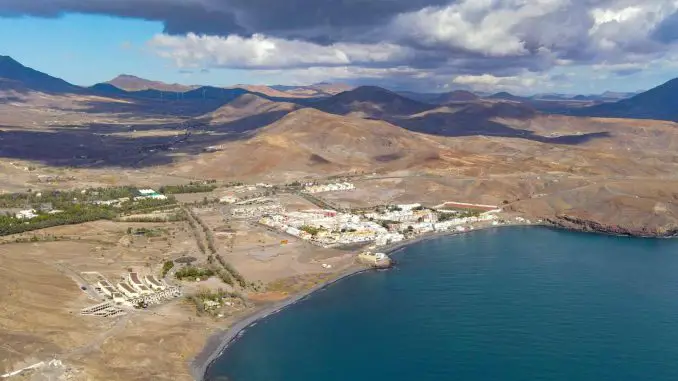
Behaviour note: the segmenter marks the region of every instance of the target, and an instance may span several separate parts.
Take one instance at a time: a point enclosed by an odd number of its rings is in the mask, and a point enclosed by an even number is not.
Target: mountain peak
[[[10,56],[0,55],[0,62],[9,62],[19,64],[19,63]]]
[[[106,83],[110,84],[121,89],[128,91],[157,90],[161,91],[184,92],[196,88],[193,86],[187,86],[179,84],[168,84],[163,82],[150,80],[129,74],[121,74]]]
[[[14,59],[10,56],[4,56],[0,55],[0,70],[6,71],[13,67],[14,70],[27,69],[26,67]],[[2,72],[0,72],[0,77],[4,77]]]
[[[336,114],[344,115],[353,113],[357,113],[366,117],[380,117],[386,115],[409,115],[418,113],[432,108],[433,106],[416,101],[398,94],[386,89],[376,86],[362,86],[355,89],[343,92],[325,100],[315,104],[314,106],[324,111]]]
[[[361,86],[351,90],[346,91],[335,96],[336,97],[349,98],[361,101],[365,100],[374,101],[390,101],[396,99],[408,99],[389,90],[376,86]]]
[[[110,81],[116,80],[120,80],[124,79],[128,80],[132,79],[141,80],[145,80],[142,78],[134,75],[128,74],[120,74]]]
[[[441,94],[437,99],[437,103],[443,104],[447,103],[456,102],[465,102],[474,101],[480,98],[477,95],[469,91],[463,90],[455,90],[450,92]]]
[[[23,65],[9,56],[0,56],[0,78],[8,80],[26,89],[44,92],[63,93],[70,93],[82,90],[77,86],[73,85],[61,79],[50,76],[46,74]]]
[[[577,110],[575,110],[575,115],[645,119],[653,119],[678,121],[678,99],[674,96],[678,91],[678,78],[674,78],[656,87],[628,98],[619,100],[613,103],[605,103]],[[606,92],[606,94],[614,94],[611,92]]]

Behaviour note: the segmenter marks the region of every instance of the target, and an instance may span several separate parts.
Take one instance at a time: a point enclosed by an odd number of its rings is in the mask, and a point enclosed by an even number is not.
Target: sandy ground
[[[195,214],[215,232],[215,239],[219,254],[232,264],[250,281],[267,283],[283,277],[289,277],[302,274],[328,272],[320,265],[327,263],[337,267],[347,266],[354,260],[352,253],[339,250],[321,248],[296,239],[286,234],[268,229],[250,220],[233,219],[225,207],[193,208]],[[307,209],[315,207],[303,199],[292,195],[284,195],[282,203],[290,209]]]
[[[192,380],[189,364],[213,332],[228,326],[250,311],[252,307],[237,310],[221,318],[197,315],[194,306],[183,299],[141,311],[132,311],[123,317],[107,319],[80,316],[80,309],[97,303],[78,287],[84,282],[81,271],[98,271],[115,283],[130,269],[146,273],[158,274],[163,261],[187,255],[196,257],[199,263],[205,263],[207,257],[198,250],[195,237],[187,223],[119,223],[102,221],[77,225],[57,227],[0,239],[0,340],[0,374],[54,358],[64,361],[65,367],[59,376],[77,380]],[[226,220],[218,207],[193,209],[196,215],[214,230],[220,254],[250,281],[271,284],[271,291],[246,291],[254,305],[265,305],[285,298],[289,295],[319,284],[332,276],[332,272],[321,268],[321,263],[333,263],[335,273],[353,264],[351,253],[335,250],[326,250],[292,241],[287,237],[252,225],[248,222]],[[190,294],[201,288],[229,288],[215,277],[207,281],[184,283],[185,293]],[[163,233],[158,237],[148,237],[126,234],[130,228],[146,227]],[[290,202],[306,208],[304,201],[292,198]],[[14,243],[36,236],[38,242]],[[37,379],[49,376],[46,372],[32,374]]]

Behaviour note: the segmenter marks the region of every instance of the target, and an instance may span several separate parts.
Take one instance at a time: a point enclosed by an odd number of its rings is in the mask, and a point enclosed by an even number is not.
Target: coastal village
[[[542,223],[519,217],[507,218],[499,206],[459,202],[444,202],[434,206],[413,202],[349,208],[335,203],[331,198],[353,196],[362,190],[349,180],[330,182],[314,182],[286,184],[220,184],[204,181],[178,186],[102,188],[57,192],[35,192],[25,195],[3,196],[5,217],[2,221],[6,233],[19,232],[16,242],[58,241],[66,239],[38,233],[40,228],[80,222],[75,216],[86,217],[82,222],[104,218],[128,225],[125,239],[147,248],[167,239],[164,226],[172,224],[189,234],[198,244],[181,252],[176,244],[168,243],[168,252],[142,267],[130,263],[103,271],[101,266],[58,264],[73,279],[86,300],[77,311],[81,319],[102,319],[114,322],[176,308],[186,302],[201,316],[209,316],[216,321],[231,321],[260,303],[257,295],[280,295],[282,303],[293,295],[301,295],[341,276],[372,268],[389,268],[393,263],[388,253],[401,246],[419,239],[444,234],[458,234],[484,228],[504,225]],[[302,273],[286,280],[274,275],[258,279],[253,278],[272,263],[290,263],[288,257],[291,253],[316,259],[304,260]],[[37,372],[67,367],[59,356],[41,364],[27,364],[18,370]],[[251,236],[257,240],[240,248],[248,239],[237,238]],[[294,285],[305,278],[308,285]]]

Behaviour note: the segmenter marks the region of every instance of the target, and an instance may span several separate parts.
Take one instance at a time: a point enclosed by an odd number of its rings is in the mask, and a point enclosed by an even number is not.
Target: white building
[[[128,274],[128,280],[129,284],[131,284],[133,288],[141,294],[144,295],[152,293],[152,291],[149,287],[145,285],[141,278],[140,278],[138,273],[134,272],[132,272]]]
[[[278,202],[273,204],[253,205],[240,207],[232,209],[231,214],[235,217],[240,218],[244,218],[259,217],[268,214],[278,214],[284,212],[284,208]]]
[[[401,204],[396,206],[403,211],[410,211],[421,207],[422,205],[418,203],[415,203],[411,204]]]
[[[121,303],[125,301],[124,295],[122,293],[118,292],[113,292],[111,296],[111,297],[115,303]]]
[[[160,291],[165,289],[166,285],[158,280],[152,275],[147,275],[143,278],[148,286],[149,287],[154,291]]]
[[[139,293],[133,289],[130,285],[124,282],[120,282],[122,283],[118,283],[117,287],[118,289],[125,297],[130,298],[135,298],[139,296]]]
[[[377,236],[376,241],[377,242],[375,242],[377,246],[382,246],[394,243],[400,242],[404,240],[404,235],[399,233],[387,233],[389,234],[384,234]]]
[[[220,198],[220,200],[221,203],[226,203],[231,204],[235,203],[239,201],[239,198],[235,196],[231,195],[226,195]]]
[[[151,189],[139,189],[138,192],[142,195],[139,197],[135,197],[135,200],[148,198],[153,199],[157,199],[164,200],[168,198],[164,195],[157,193],[155,190]]]
[[[354,184],[346,182],[341,183],[337,183],[318,185],[308,185],[304,188],[304,192],[314,194],[312,193],[317,193],[339,191],[347,191],[354,190],[355,188]]]
[[[23,210],[16,213],[15,216],[18,219],[30,219],[34,218],[38,216],[37,212],[33,209],[28,209],[30,210]]]

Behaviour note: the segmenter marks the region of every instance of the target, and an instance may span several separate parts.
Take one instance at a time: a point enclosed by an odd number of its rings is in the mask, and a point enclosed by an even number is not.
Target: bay
[[[387,271],[363,273],[343,280],[248,328],[242,337],[226,349],[207,371],[206,379],[239,381],[454,380],[481,381],[490,380],[525,381],[678,380],[678,241],[625,238],[560,231],[543,228],[501,228],[419,242],[396,253],[397,267]]]

